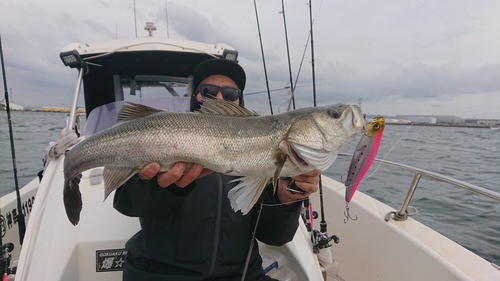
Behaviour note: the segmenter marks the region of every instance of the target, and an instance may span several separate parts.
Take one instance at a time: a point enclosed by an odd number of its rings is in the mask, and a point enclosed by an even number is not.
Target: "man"
[[[301,203],[296,200],[305,198],[317,190],[320,171],[316,170],[292,178],[298,187],[303,190],[303,194],[287,190],[288,180],[279,180],[277,191],[274,195],[272,185],[267,186],[259,201],[265,205],[257,203],[247,215],[231,210],[227,192],[237,184],[229,182],[237,177],[212,172],[199,164],[193,164],[189,170],[185,171],[186,163],[178,162],[168,172],[158,173],[161,165],[152,162],[116,191],[114,199],[114,207],[120,212],[126,215],[139,217],[142,229],[127,242],[126,247],[128,251],[123,276],[123,280],[176,280],[181,281],[204,280],[241,280],[249,250],[251,251],[245,280],[272,280],[264,275],[257,243],[250,249],[254,228],[257,223],[255,237],[266,244],[281,245],[291,241],[297,229]],[[220,59],[212,59],[201,63],[196,69],[193,75],[193,93],[191,99],[191,109],[196,110],[209,95],[242,106],[244,102],[242,92],[245,86],[246,76],[241,66],[231,61]]]

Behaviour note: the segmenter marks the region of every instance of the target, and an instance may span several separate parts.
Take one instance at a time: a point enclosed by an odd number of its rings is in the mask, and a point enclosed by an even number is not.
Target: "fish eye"
[[[375,125],[374,123],[374,129],[377,130],[381,127],[380,126],[377,122]]]
[[[329,109],[328,112],[328,114],[334,118],[339,118],[340,116],[340,114],[338,110],[334,109]]]

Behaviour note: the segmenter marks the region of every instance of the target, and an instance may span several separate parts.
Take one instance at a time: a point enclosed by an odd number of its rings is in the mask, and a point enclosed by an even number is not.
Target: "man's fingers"
[[[199,175],[198,178],[200,178],[208,175],[214,172],[215,171],[205,168],[203,168],[203,169]]]
[[[139,173],[139,177],[144,180],[148,180],[152,178],[157,174],[161,167],[159,163],[154,162],[145,166]]]
[[[318,190],[318,185],[317,183],[305,182],[295,181],[295,183],[300,189],[304,191],[304,194],[300,197],[307,197]]]
[[[162,187],[166,187],[172,184],[177,181],[182,177],[186,167],[186,163],[182,162],[177,162],[170,170],[164,173],[159,174],[157,178],[158,184]]]
[[[199,164],[194,163],[188,171],[181,177],[176,181],[175,182],[176,185],[182,188],[182,187],[186,187],[188,185],[193,181],[198,178],[200,174],[203,170],[203,166]]]
[[[319,175],[322,173],[318,170],[314,170],[303,174],[291,177],[291,178],[297,182],[304,182],[314,184],[318,184],[320,179]]]

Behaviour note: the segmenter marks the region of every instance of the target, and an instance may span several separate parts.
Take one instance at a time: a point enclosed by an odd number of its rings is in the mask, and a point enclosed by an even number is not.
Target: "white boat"
[[[489,129],[494,130],[500,130],[500,124],[497,124],[489,127],[491,128]]]
[[[210,44],[149,36],[141,38],[124,39],[95,43],[74,43],[64,47],[61,57],[65,64],[79,70],[69,121],[66,130],[69,134],[59,140],[50,152],[50,158],[41,180],[35,179],[21,189],[21,203],[28,208],[27,227],[21,250],[14,226],[8,229],[2,241],[15,243],[11,264],[17,264],[17,272],[8,277],[17,280],[121,280],[125,243],[140,228],[138,219],[124,216],[114,210],[110,199],[103,201],[102,167],[84,171],[80,186],[85,205],[78,225],[74,226],[68,221],[63,204],[63,173],[64,151],[87,136],[113,125],[117,112],[125,100],[135,100],[144,104],[175,111],[186,111],[189,107],[189,97],[185,94],[191,92],[191,73],[201,61],[214,57],[238,57],[235,49],[223,44]],[[416,175],[402,209],[398,211],[358,191],[350,205],[355,210],[359,220],[344,224],[344,184],[324,176],[322,182],[327,224],[335,227],[335,234],[341,238],[340,243],[330,247],[332,237],[320,232],[313,232],[313,236],[327,238],[319,255],[314,253],[311,235],[302,219],[294,240],[280,247],[259,244],[266,261],[277,261],[278,267],[270,274],[282,280],[479,280],[487,281],[500,280],[500,268],[426,226],[407,216],[406,208],[421,176],[435,178],[500,201],[500,194],[430,172],[394,163],[383,162],[393,167],[413,171]],[[84,135],[77,137],[72,130],[76,117],[80,84],[84,84],[85,105],[88,116]],[[16,209],[16,195],[12,193],[1,198],[1,205],[4,210]],[[316,196],[312,201],[314,206],[321,206]]]

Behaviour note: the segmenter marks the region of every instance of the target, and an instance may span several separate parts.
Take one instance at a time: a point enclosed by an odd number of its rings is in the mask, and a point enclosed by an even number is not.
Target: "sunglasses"
[[[202,84],[198,87],[198,91],[205,97],[211,96],[212,97],[216,97],[219,91],[221,91],[224,100],[229,101],[235,101],[239,98],[241,97],[241,90],[233,87],[225,86],[220,86],[213,84]]]

